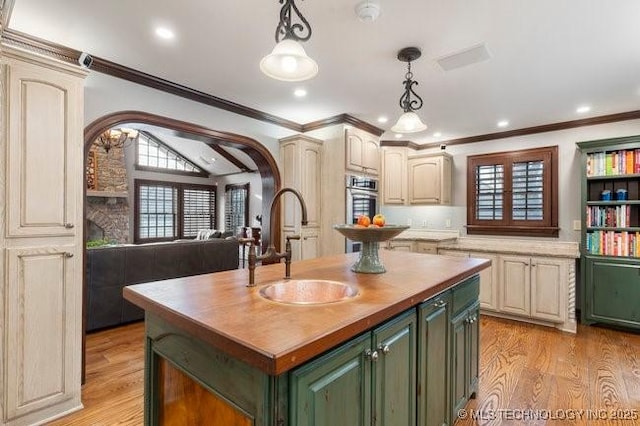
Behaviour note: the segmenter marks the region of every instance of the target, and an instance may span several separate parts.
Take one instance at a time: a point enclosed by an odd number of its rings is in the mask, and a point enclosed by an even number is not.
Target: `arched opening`
[[[181,138],[199,141],[211,146],[218,146],[233,148],[240,150],[249,157],[256,165],[262,184],[262,246],[266,247],[270,242],[270,202],[281,184],[281,177],[275,160],[267,148],[256,140],[237,134],[213,130],[199,125],[139,111],[122,111],[104,116],[94,121],[85,128],[84,137],[84,159],[86,164],[91,146],[98,137],[105,131],[120,125],[133,123],[158,127],[171,134]],[[84,210],[85,228],[88,219],[95,223],[98,230],[109,227],[98,216],[89,218],[87,213],[86,180],[86,175],[83,182],[85,194],[84,201]],[[85,368],[85,342],[83,337],[83,383]],[[279,232],[274,232],[274,242],[279,247]],[[83,286],[85,302],[87,297],[87,282]],[[86,312],[83,319],[83,332],[86,328]],[[280,226],[280,221],[276,219],[276,231]],[[85,229],[85,244],[89,230]],[[83,257],[86,261],[86,243]],[[277,219],[280,215],[276,211]]]

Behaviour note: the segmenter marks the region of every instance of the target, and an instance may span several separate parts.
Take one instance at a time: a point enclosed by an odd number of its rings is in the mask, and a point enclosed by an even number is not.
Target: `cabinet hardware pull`
[[[434,304],[433,306],[437,308],[445,307],[446,306],[446,302],[442,300],[440,300],[435,303]]]
[[[65,223],[64,226],[66,229],[70,229],[74,228],[74,224],[70,223]]]
[[[377,349],[381,351],[383,355],[386,355],[390,353],[390,346],[385,344],[386,345],[380,344]]]
[[[368,348],[365,352],[365,357],[366,357],[372,361],[375,362],[378,360],[379,355],[377,351],[372,351],[369,349]]]
[[[65,252],[64,255],[67,258],[71,258],[75,255],[74,254],[69,252]]]

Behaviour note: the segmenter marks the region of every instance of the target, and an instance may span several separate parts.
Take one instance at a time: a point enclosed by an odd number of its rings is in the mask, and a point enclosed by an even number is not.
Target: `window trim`
[[[189,236],[185,237],[183,227],[184,218],[183,214],[184,210],[184,189],[204,189],[211,191],[215,194],[214,207],[213,228],[217,230],[218,220],[218,202],[217,185],[211,185],[191,183],[185,183],[168,181],[144,179],[134,179],[134,222],[134,243],[138,244],[156,242],[174,241],[180,239],[192,239],[193,237]],[[167,237],[151,238],[140,238],[140,217],[139,194],[141,185],[149,185],[170,187],[177,190],[176,213],[176,236],[168,238]]]
[[[558,146],[529,149],[467,156],[467,234],[548,237],[558,237],[559,232],[558,221]],[[512,219],[512,167],[513,163],[526,161],[544,161],[544,171],[548,169],[550,173],[543,173],[543,220],[539,221],[517,220]],[[499,220],[481,220],[475,218],[476,204],[476,167],[484,165],[494,165],[499,164],[504,164],[503,218]]]

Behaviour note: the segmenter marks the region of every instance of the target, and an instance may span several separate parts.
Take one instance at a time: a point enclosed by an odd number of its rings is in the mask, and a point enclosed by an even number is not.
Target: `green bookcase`
[[[581,317],[583,324],[599,323],[635,329],[640,328],[640,136],[581,142],[577,143],[581,156],[581,199],[582,221],[581,244]]]

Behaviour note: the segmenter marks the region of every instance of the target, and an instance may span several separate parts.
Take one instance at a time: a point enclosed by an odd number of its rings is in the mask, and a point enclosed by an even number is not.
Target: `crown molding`
[[[611,123],[615,122],[640,119],[640,110],[625,112],[555,123],[536,126],[506,131],[466,137],[440,141],[435,143],[421,144],[417,144],[411,141],[404,141],[382,140],[380,146],[399,147],[408,147],[417,150],[421,150],[435,148],[445,145],[450,146],[507,138],[561,130],[565,130],[580,127]]]
[[[209,94],[105,59],[92,55],[93,61],[89,69],[108,75],[119,78],[220,109],[302,133],[339,124],[348,124],[380,137],[385,131],[348,114],[342,114],[305,124],[302,124]],[[3,42],[45,55],[50,56],[69,63],[77,64],[82,52],[77,50],[24,33],[9,29],[5,29],[3,36]]]

